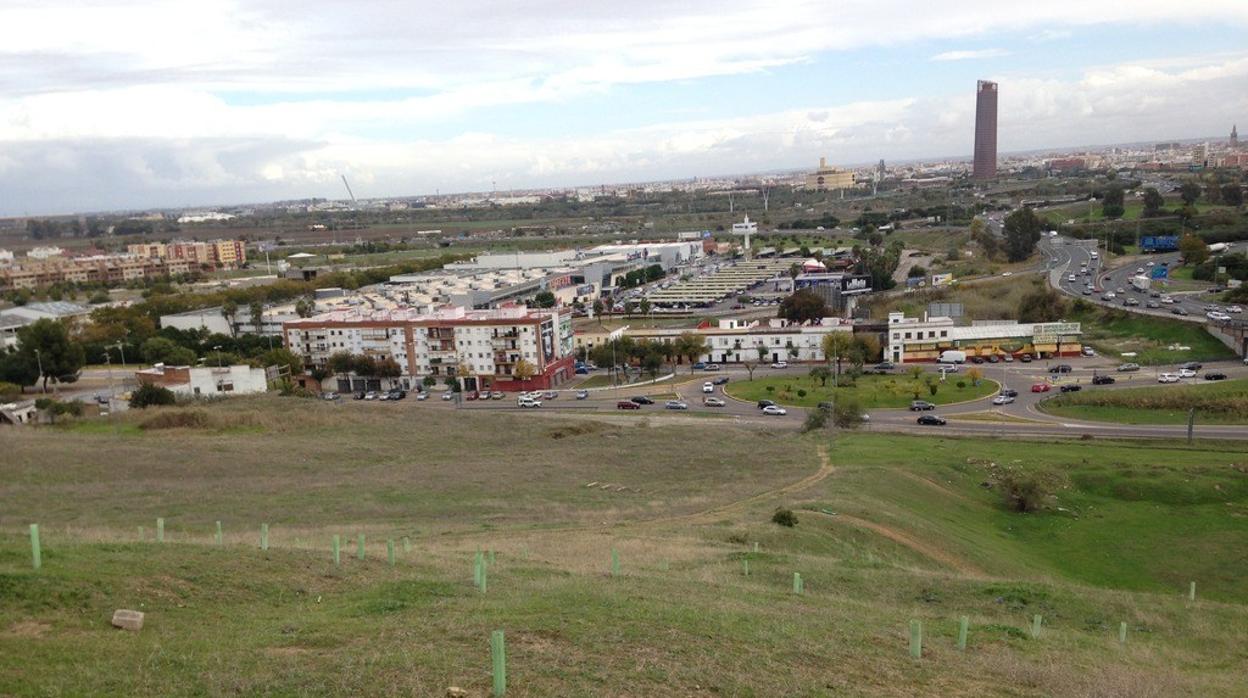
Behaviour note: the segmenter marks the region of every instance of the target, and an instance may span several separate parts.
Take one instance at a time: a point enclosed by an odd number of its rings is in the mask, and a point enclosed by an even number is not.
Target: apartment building
[[[89,283],[116,284],[149,277],[172,276],[189,273],[192,267],[189,262],[177,260],[146,259],[133,255],[94,255],[74,258],[49,258],[34,262],[27,261],[17,266],[0,267],[0,289],[33,289],[57,283]]]
[[[571,315],[553,310],[531,310],[519,304],[486,310],[472,310],[461,307],[445,307],[429,314],[406,308],[373,311],[357,308],[329,312],[309,318],[293,320],[283,323],[283,338],[287,347],[302,356],[306,365],[324,367],[333,354],[341,352],[393,359],[402,370],[396,383],[410,387],[426,376],[458,380],[466,390],[490,389],[509,390],[550,388],[572,377],[573,369]],[[370,383],[339,378],[339,390],[381,387]],[[522,382],[513,376],[521,359],[533,368],[533,377]]]
[[[217,268],[230,269],[242,266],[246,261],[245,243],[240,240],[215,240],[207,242],[191,241],[177,241],[169,243],[151,242],[127,245],[127,253],[143,259],[186,262],[190,265],[199,265]]]
[[[836,318],[824,318],[820,324],[796,324],[774,318],[763,322],[737,319],[723,319],[716,325],[692,329],[642,328],[625,328],[617,334],[638,341],[673,343],[684,333],[690,333],[703,337],[709,350],[698,358],[699,361],[721,363],[760,362],[769,363],[783,361],[807,362],[824,361],[822,343],[825,336],[834,332],[853,332],[853,323]],[[611,333],[605,332],[578,334],[576,338],[576,348],[588,351],[611,339]]]

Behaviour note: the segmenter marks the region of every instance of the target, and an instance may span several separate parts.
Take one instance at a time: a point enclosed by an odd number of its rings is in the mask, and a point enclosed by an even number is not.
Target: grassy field
[[[763,372],[752,381],[735,381],[725,386],[726,392],[733,397],[752,402],[763,399],[770,399],[784,405],[812,408],[825,401],[855,398],[863,409],[907,407],[918,392],[919,398],[938,404],[946,404],[981,398],[997,393],[999,385],[993,381],[981,378],[979,385],[974,385],[963,375],[951,374],[945,383],[938,383],[935,396],[921,380],[917,381],[907,373],[886,376],[865,375],[858,378],[852,386],[833,387],[830,383],[823,387],[818,380],[805,376],[768,376]],[[807,391],[803,397],[797,393],[801,390]],[[964,387],[957,387],[959,382],[964,383]]]
[[[1174,364],[1192,360],[1209,361],[1235,358],[1234,352],[1198,324],[1122,311],[1088,307],[1085,311],[1074,311],[1069,319],[1081,322],[1084,342],[1092,346],[1102,355],[1119,356],[1125,352],[1135,352],[1136,356],[1125,359],[1145,365],[1159,365]],[[1176,347],[1190,347],[1186,351]]]
[[[1165,385],[1117,390],[1080,392],[1062,395],[1041,403],[1041,409],[1055,415],[1077,419],[1135,424],[1182,424],[1187,422],[1189,409],[1196,409],[1198,423],[1221,424],[1248,424],[1248,380],[1242,379],[1207,383],[1198,378],[1195,385]]]
[[[19,695],[443,695],[452,684],[481,697],[490,692],[488,633],[501,628],[507,637],[509,696],[782,695],[1222,696],[1242,693],[1248,573],[1248,456],[1242,445],[944,439],[881,434],[805,435],[714,420],[605,415],[587,419],[554,414],[458,413],[424,405],[343,405],[266,398],[206,406],[196,428],[152,429],[185,422],[181,410],[125,415],[119,428],[84,426],[6,432],[0,484],[0,693]],[[1054,471],[1063,478],[1050,511],[1026,515],[1006,512],[992,483],[1002,469]],[[148,614],[142,633],[122,633],[106,625],[114,608],[136,608]],[[334,566],[328,538],[367,533],[366,560],[356,560],[353,541]],[[485,594],[472,587],[472,559],[476,550],[494,550]],[[30,570],[26,523],[42,523],[43,569]],[[916,662],[906,654],[910,619],[924,623],[924,658]],[[777,505],[797,511],[794,529],[769,523]],[[954,647],[958,615],[972,622],[967,651]],[[167,520],[167,543],[152,541],[153,517]],[[258,523],[271,523],[270,550],[258,550]],[[1034,613],[1044,616],[1039,638],[1025,632]],[[212,543],[212,523],[222,519],[225,544]],[[394,567],[386,562],[387,538],[398,540]],[[1129,623],[1128,643],[1117,644],[1118,622]],[[1197,579],[1199,599],[1190,604],[1182,594]],[[803,575],[804,593],[792,594],[792,573]]]

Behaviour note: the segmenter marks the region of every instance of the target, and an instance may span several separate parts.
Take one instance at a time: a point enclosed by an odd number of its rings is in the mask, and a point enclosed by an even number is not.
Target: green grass
[[[1208,383],[1199,380],[1195,385],[1165,385],[1115,390],[1089,391],[1062,395],[1041,403],[1041,409],[1052,414],[1076,419],[1134,424],[1182,424],[1188,421],[1188,410],[1197,409],[1196,422],[1203,424],[1248,424],[1248,378]]]
[[[1135,352],[1136,356],[1123,359],[1146,365],[1174,364],[1192,360],[1209,361],[1230,359],[1235,357],[1234,351],[1210,334],[1199,324],[1123,311],[1095,308],[1084,302],[1083,309],[1072,312],[1070,319],[1081,322],[1084,343],[1092,346],[1101,354],[1120,357],[1123,352]],[[1190,351],[1172,350],[1172,346],[1188,346]]]
[[[507,635],[509,696],[792,695],[1220,696],[1241,694],[1247,639],[1248,454],[1244,445],[958,439],[866,433],[808,434],[722,419],[684,420],[457,411],[417,403],[340,405],[269,397],[205,405],[211,424],[247,424],[262,431],[141,430],[150,414],[126,414],[123,435],[90,428],[8,430],[0,476],[0,693],[18,695],[443,695],[450,685],[484,696],[490,691],[488,633],[501,628]],[[1023,515],[1006,512],[990,483],[1001,468],[1057,470],[1067,483],[1048,512]],[[129,634],[107,626],[116,607],[147,612],[144,630]],[[495,550],[484,595],[472,588],[472,560],[476,550]],[[26,525],[41,522],[44,568],[31,570]],[[924,622],[924,660],[908,657],[906,629],[912,618]],[[787,529],[768,522],[777,505],[795,509],[799,525]],[[954,648],[957,617],[972,619],[966,652]],[[331,535],[346,538],[341,568],[330,561]],[[154,516],[166,517],[168,543],[152,541]],[[270,551],[257,549],[259,522],[270,522]],[[354,559],[357,532],[368,534],[367,560]],[[1045,632],[1033,639],[1023,630],[1038,612]],[[385,563],[386,539],[398,542],[396,566]],[[225,545],[211,542],[216,519],[225,524]],[[1130,624],[1126,647],[1115,640],[1119,620]],[[795,570],[805,579],[805,594],[790,593]],[[1195,579],[1200,600],[1190,605],[1182,594]],[[619,551],[621,575],[609,575],[611,550]]]
[[[945,383],[937,383],[937,393],[933,396],[921,380],[917,382],[909,374],[860,376],[852,386],[833,387],[832,382],[823,387],[818,380],[805,376],[768,376],[764,373],[751,381],[736,381],[725,386],[726,392],[732,397],[752,402],[763,399],[770,399],[784,405],[812,408],[825,401],[855,399],[863,409],[907,407],[914,398],[914,392],[918,391],[922,399],[938,404],[948,404],[986,397],[995,393],[999,386],[993,381],[981,378],[977,387],[963,374],[950,374]],[[799,390],[807,391],[804,397],[798,395]],[[966,384],[961,389],[957,385],[958,381]]]

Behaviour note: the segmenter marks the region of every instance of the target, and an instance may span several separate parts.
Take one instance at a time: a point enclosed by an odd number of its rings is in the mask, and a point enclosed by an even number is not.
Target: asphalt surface
[[[1164,367],[1129,373],[1115,372],[1116,363],[1094,356],[1059,361],[978,365],[984,376],[1020,393],[1012,404],[993,406],[993,396],[957,404],[939,406],[928,412],[913,412],[907,409],[869,409],[866,430],[920,433],[944,433],[974,435],[1034,435],[1165,438],[1186,438],[1186,425],[1133,425],[1077,421],[1049,415],[1036,409],[1041,400],[1058,395],[1063,384],[1079,384],[1083,390],[1113,390],[1157,385],[1156,374],[1172,369]],[[665,382],[653,385],[593,390],[587,399],[576,400],[576,388],[562,388],[555,399],[543,399],[540,411],[552,411],[617,413],[621,415],[659,416],[668,414],[713,415],[746,422],[796,428],[806,419],[807,409],[786,406],[786,416],[764,416],[755,403],[738,400],[724,393],[723,386],[715,386],[712,394],[703,393],[703,383],[725,375],[731,383],[749,380],[746,370],[726,365],[720,372],[698,372],[696,379],[673,384]],[[441,400],[441,393],[434,393],[428,400],[417,403],[421,409],[505,410],[529,411],[518,407],[513,393],[501,400],[456,402]],[[1248,378],[1248,367],[1237,361],[1207,364],[1195,379],[1183,379],[1182,384],[1217,385],[1216,381],[1204,381],[1203,374],[1210,371],[1225,373],[1230,378]],[[1198,421],[1193,432],[1196,438],[1248,439],[1248,426],[1202,425]],[[803,377],[811,367],[806,365],[796,365],[780,370],[763,367],[755,370],[755,378],[779,374]],[[636,410],[618,410],[617,403],[639,395],[651,396],[656,402]],[[917,424],[919,414],[934,414],[948,419],[946,426],[926,426]],[[687,411],[667,410],[663,404],[674,393],[689,406]],[[1093,386],[1090,381],[1095,374],[1111,374],[1117,381],[1111,386]],[[723,407],[705,407],[701,400],[712,395],[726,401]],[[1071,373],[1051,374],[1049,368],[1060,363],[1072,365]],[[1031,392],[1034,385],[1048,385],[1047,392]],[[687,378],[685,373],[678,373],[677,379]]]

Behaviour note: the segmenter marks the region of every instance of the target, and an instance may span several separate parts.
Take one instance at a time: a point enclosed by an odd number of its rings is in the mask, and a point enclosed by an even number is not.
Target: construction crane
[[[344,174],[341,177],[351,199],[353,206],[356,206],[358,203],[354,195]]]

